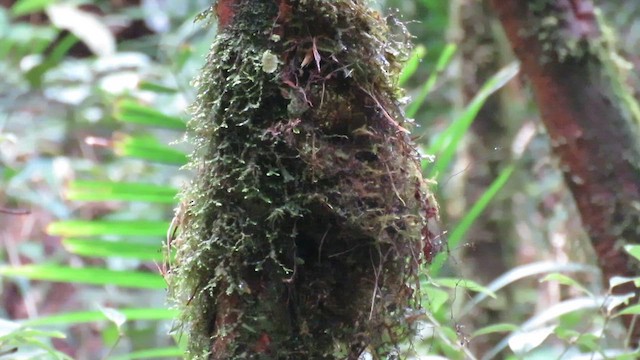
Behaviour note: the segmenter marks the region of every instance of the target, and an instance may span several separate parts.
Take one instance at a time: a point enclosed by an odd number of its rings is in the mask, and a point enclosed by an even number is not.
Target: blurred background
[[[195,16],[211,4],[208,0],[175,1],[163,0],[0,0],[0,319],[0,358],[57,358],[90,359],[179,358],[184,340],[178,333],[169,336],[175,314],[166,304],[162,242],[172,217],[177,190],[191,175],[181,168],[190,149],[182,138],[195,92],[190,82],[203,63],[217,29],[215,24],[194,23]],[[441,213],[440,236],[445,251],[424,274],[423,299],[428,315],[424,317],[411,358],[576,358],[584,354],[624,349],[624,331],[609,313],[581,300],[607,296],[590,246],[543,129],[525,79],[520,76],[501,26],[483,0],[379,0],[372,5],[406,23],[414,37],[415,49],[400,80],[408,96],[405,112],[416,121],[412,132],[425,157],[424,173],[433,179]],[[631,85],[640,90],[637,68],[640,62],[640,1],[609,0],[598,5],[628,65]],[[548,330],[549,319],[557,326]]]

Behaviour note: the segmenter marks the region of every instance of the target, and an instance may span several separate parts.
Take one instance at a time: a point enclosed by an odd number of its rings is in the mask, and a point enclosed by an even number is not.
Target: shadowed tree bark
[[[189,340],[189,359],[357,359],[366,351],[376,359],[401,356],[400,346],[413,333],[411,309],[419,307],[417,287],[419,262],[434,255],[427,223],[437,212],[421,173],[419,158],[408,135],[398,99],[402,94],[395,83],[408,49],[405,27],[368,8],[365,0],[219,0],[209,12],[216,13],[220,29],[207,62],[196,82],[199,92],[189,129],[196,148],[190,163],[197,176],[182,192],[182,205],[176,216],[178,229],[176,262],[169,277],[170,290],[183,312],[182,321]]]
[[[516,55],[521,60],[523,73],[530,79],[543,121],[551,138],[554,153],[558,156],[565,179],[574,197],[584,225],[598,256],[598,262],[607,281],[616,276],[638,276],[638,267],[622,249],[625,243],[638,243],[640,239],[640,137],[638,107],[630,96],[622,74],[611,57],[614,51],[609,41],[604,37],[595,15],[592,2],[585,0],[492,0],[492,4],[506,31]],[[635,292],[637,302],[637,290],[630,282],[612,289],[617,293]],[[636,325],[630,330],[636,343],[640,334],[640,326]],[[632,322],[630,316],[624,320],[631,328]]]

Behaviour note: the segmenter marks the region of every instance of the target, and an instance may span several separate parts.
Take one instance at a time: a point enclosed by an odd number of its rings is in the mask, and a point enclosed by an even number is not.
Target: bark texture
[[[637,106],[629,95],[620,71],[613,60],[614,50],[602,33],[591,2],[584,0],[493,0],[492,4],[506,31],[516,55],[522,61],[522,69],[531,82],[542,118],[551,139],[554,153],[558,156],[565,179],[574,197],[584,225],[598,256],[598,262],[607,281],[616,276],[638,276],[638,266],[623,250],[623,244],[638,243],[640,239],[640,136]],[[616,293],[638,292],[631,283],[614,288]],[[640,326],[631,330],[636,342],[640,333]],[[631,319],[626,319],[627,325],[631,327]]]
[[[189,358],[207,359],[358,359],[365,350],[377,358],[400,355],[399,345],[413,333],[407,310],[418,308],[417,273],[420,261],[433,255],[427,222],[436,215],[435,207],[421,174],[418,155],[410,140],[398,100],[401,94],[395,83],[408,49],[404,27],[368,8],[363,0],[220,0],[210,11],[217,14],[220,31],[197,84],[199,92],[190,126],[196,148],[190,163],[197,173],[194,182],[184,189],[182,206],[176,217],[179,228],[176,262],[169,279],[172,294],[183,311],[183,324],[189,337]]]

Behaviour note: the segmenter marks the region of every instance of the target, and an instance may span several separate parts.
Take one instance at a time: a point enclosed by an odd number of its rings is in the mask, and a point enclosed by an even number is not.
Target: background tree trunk
[[[618,69],[611,57],[612,50],[609,42],[603,36],[590,1],[576,0],[547,0],[543,1],[493,0],[492,4],[506,31],[516,55],[521,60],[523,73],[530,79],[542,118],[551,139],[554,152],[558,157],[565,179],[574,197],[584,225],[598,256],[598,262],[607,281],[616,276],[638,276],[637,268],[622,248],[625,243],[637,243],[640,238],[640,155],[638,110],[625,85],[622,71]],[[628,283],[613,289],[617,293],[638,292],[632,284]],[[631,330],[636,342],[640,333],[640,325]],[[632,321],[628,317],[625,321],[629,327]]]

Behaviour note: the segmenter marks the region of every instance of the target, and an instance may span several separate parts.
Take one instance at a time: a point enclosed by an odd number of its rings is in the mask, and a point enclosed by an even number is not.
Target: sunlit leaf
[[[67,237],[87,237],[108,235],[131,236],[142,236],[151,237],[158,236],[165,237],[170,223],[162,221],[149,221],[141,220],[127,221],[109,220],[99,221],[69,220],[51,223],[47,228],[47,232],[52,235]]]
[[[124,122],[146,125],[184,131],[186,127],[184,120],[178,117],[168,115],[155,109],[141,104],[132,100],[126,99],[118,102],[115,109],[114,116],[117,120]]]
[[[176,202],[176,195],[178,190],[170,186],[164,186],[152,184],[112,182],[104,181],[75,181],[70,183],[65,195],[69,200],[88,201],[126,201],[149,202],[164,203],[171,204]]]
[[[25,265],[23,266],[6,266],[0,267],[0,275],[4,276],[28,278],[34,280],[41,280],[72,283],[77,283],[97,285],[115,285],[123,287],[155,289],[162,289],[166,288],[166,283],[164,279],[161,275],[155,273],[132,271],[118,271],[99,268],[77,268],[49,265]]]
[[[92,53],[101,56],[108,56],[114,54],[116,49],[116,41],[113,34],[106,24],[104,24],[98,16],[83,10],[76,5],[68,3],[56,4],[47,7],[46,10],[49,20],[58,28],[67,30],[81,40],[90,49]]]
[[[91,322],[108,320],[103,311],[96,310],[94,311],[83,311],[62,313],[28,320],[23,323],[27,326],[55,326],[72,325]],[[126,317],[127,321],[144,320],[170,320],[175,318],[179,313],[176,309],[158,308],[125,308],[117,310]]]
[[[554,332],[556,325],[553,325],[528,331],[519,332],[510,337],[508,343],[512,351],[517,354],[523,354],[534,349],[540,345]]]

